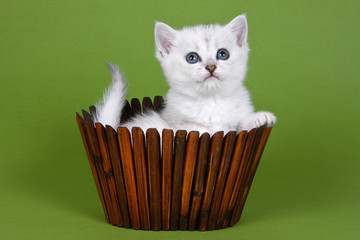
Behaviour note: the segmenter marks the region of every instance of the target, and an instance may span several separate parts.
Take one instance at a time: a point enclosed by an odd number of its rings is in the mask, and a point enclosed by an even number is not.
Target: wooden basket
[[[193,131],[188,133],[182,129],[175,133],[171,130],[163,129],[161,139],[156,129],[148,129],[145,135],[141,128],[134,128],[130,131],[124,127],[119,127],[116,132],[110,125],[105,127],[98,123],[94,126],[91,115],[95,113],[95,107],[90,107],[90,114],[83,110],[83,118],[77,113],[76,117],[99,196],[108,222],[117,226],[136,229],[153,230],[212,230],[232,226],[239,220],[254,176],[271,129],[263,127],[249,131],[235,132],[228,132],[224,137],[224,132],[218,132],[211,136],[206,132],[199,137],[199,132]],[[122,121],[141,111],[141,105],[139,99],[131,99],[131,105],[127,103],[122,117]],[[143,112],[151,109],[160,110],[164,101],[162,97],[155,97],[153,104],[150,98],[146,97],[143,101]]]

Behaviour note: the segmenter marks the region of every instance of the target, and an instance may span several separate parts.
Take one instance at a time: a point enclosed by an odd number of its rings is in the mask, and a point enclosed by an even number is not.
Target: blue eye
[[[225,49],[219,49],[217,53],[217,59],[223,60],[227,60],[229,57],[229,52]]]
[[[200,58],[197,53],[192,52],[186,55],[186,61],[191,64],[198,63],[196,62],[200,61]]]

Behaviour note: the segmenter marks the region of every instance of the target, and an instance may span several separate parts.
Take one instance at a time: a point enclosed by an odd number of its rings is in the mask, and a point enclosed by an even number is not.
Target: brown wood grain
[[[183,166],[185,154],[187,132],[184,130],[180,130],[176,132],[175,139],[174,163],[173,178],[172,200],[171,207],[171,221],[170,226],[171,230],[177,230],[179,225],[180,204],[181,190],[183,171]]]
[[[139,100],[140,99],[134,98],[131,101],[131,106],[134,113],[134,114],[138,114],[141,113],[141,104]]]
[[[126,101],[126,103],[123,109],[121,114],[121,118],[120,123],[123,123],[129,120],[130,119],[134,116],[134,113],[128,101]]]
[[[247,136],[247,132],[240,132],[237,136],[232,157],[228,175],[226,181],[225,187],[222,196],[222,200],[219,202],[221,203],[218,216],[216,228],[221,228],[223,227],[223,223],[225,220],[225,214],[227,213],[228,207],[234,187],[237,175],[240,165],[242,156],[246,141]]]
[[[146,112],[150,112],[154,111],[154,107],[152,101],[150,97],[144,97],[142,103],[143,110],[144,114]]]
[[[247,189],[247,185],[246,183],[249,176],[250,170],[251,169],[257,148],[260,142],[261,134],[264,131],[260,130],[259,132],[260,128],[256,128],[258,129],[255,129],[255,135],[251,148],[248,158],[246,159],[246,163],[244,168],[243,179],[242,177],[239,193],[236,200],[233,212],[228,225],[232,226],[237,222],[239,221],[242,211],[243,207],[242,205],[245,200],[244,198],[246,194]]]
[[[147,162],[145,144],[145,137],[143,132],[141,128],[135,127],[132,130],[134,156],[136,174],[137,196],[138,196],[140,217],[142,229],[146,230],[150,230],[150,222],[149,203],[148,190],[147,167]]]
[[[151,228],[153,230],[160,230],[161,228],[161,181],[160,158],[160,137],[158,132],[155,128],[151,128],[146,131],[147,154],[148,162],[149,191],[149,197]]]
[[[96,110],[95,106],[90,106],[89,108],[90,114],[93,120],[93,116],[97,115],[96,114]]]
[[[114,223],[116,221],[116,217],[114,217],[114,214],[110,195],[108,185],[107,186],[106,174],[103,168],[102,159],[96,132],[93,123],[87,122],[85,123],[86,131],[88,134],[88,142],[90,147],[90,151],[94,160],[100,183],[104,198],[104,200],[108,214],[110,223]]]
[[[195,169],[197,157],[199,141],[199,132],[193,131],[188,134],[188,138],[187,140],[185,156],[183,172],[183,179],[181,197],[180,211],[179,228],[181,230],[186,230],[188,226],[188,218],[190,206],[190,199],[192,187],[194,171]]]
[[[256,142],[256,146],[257,146],[253,152],[253,156],[249,157],[254,160],[252,160],[252,164],[249,166],[249,170],[246,176],[244,188],[243,192],[239,206],[240,206],[235,219],[234,220],[235,222],[239,221],[249,192],[255,174],[262,154],[264,150],[266,143],[272,128],[267,128],[263,126],[257,130],[257,136],[254,142]]]
[[[102,156],[103,161],[102,162],[102,166],[105,173],[111,202],[112,210],[114,218],[114,222],[111,223],[118,226],[123,226],[123,221],[121,216],[120,211],[115,183],[114,175],[112,169],[109,150],[107,140],[105,129],[100,123],[96,123],[96,131],[98,139],[100,149]]]
[[[240,188],[242,184],[248,159],[250,155],[256,131],[256,129],[254,129],[249,132],[245,132],[247,136],[245,144],[241,158],[240,163],[233,189],[227,209],[223,223],[222,227],[224,227],[228,226],[235,204]]]
[[[77,112],[76,114],[76,118],[80,132],[85,149],[87,155],[94,180],[99,197],[101,201],[107,222],[110,222],[109,216],[107,210],[104,198],[103,193],[100,182],[96,167],[95,161],[93,157],[93,155],[91,151],[91,147],[88,142],[89,141],[88,139],[89,137],[85,126],[85,122]]]
[[[224,189],[231,160],[232,155],[234,148],[236,137],[236,132],[232,131],[227,133],[224,139],[224,143],[222,152],[218,174],[214,192],[212,201],[211,203],[209,219],[207,229],[209,230],[216,229],[216,225],[218,217],[219,210]]]
[[[111,162],[115,180],[117,196],[119,201],[120,212],[123,221],[124,227],[129,228],[131,227],[130,219],[128,209],[127,197],[126,192],[123,174],[121,163],[119,148],[117,137],[117,133],[111,126],[107,125],[105,129],[107,138],[110,155]]]
[[[90,114],[86,111],[84,110],[82,110],[82,113],[84,117],[84,120],[89,123],[93,123],[93,121]]]
[[[160,146],[160,136],[156,129],[149,129],[146,134],[139,128],[132,129],[132,140],[128,129],[121,127],[116,131],[110,126],[103,127],[100,123],[94,124],[93,119],[96,113],[96,108],[91,105],[88,112],[82,110],[83,118],[77,113],[76,118],[95,183],[104,211],[107,221],[117,226],[130,227],[134,229],[170,230],[196,230],[210,230],[232,226],[239,221],[259,163],[272,128],[261,127],[248,132],[244,131],[239,133],[229,132],[225,137],[223,132],[216,133],[211,137],[207,132],[200,137],[198,132],[177,131],[175,135],[172,130],[162,130],[162,142]],[[166,103],[162,97],[156,96],[153,101],[148,97],[143,98],[141,107],[140,101],[135,98],[131,100],[131,105],[127,102],[121,118],[121,122],[128,120],[136,114],[141,112],[160,111]]]
[[[192,198],[191,211],[190,209],[189,225],[188,230],[194,230],[197,228],[198,216],[200,209],[203,193],[204,188],[205,178],[209,148],[210,138],[210,133],[204,133],[200,138],[199,148],[194,179],[194,185],[191,198]]]
[[[224,132],[217,132],[211,137],[209,149],[209,156],[207,165],[207,173],[205,186],[205,190],[201,207],[199,215],[198,229],[203,231],[207,229],[208,220],[209,216],[209,211],[215,185],[217,178],[218,168],[219,166],[222,147],[224,136]]]
[[[250,186],[248,182],[251,174],[251,170],[254,166],[254,161],[258,152],[262,150],[260,145],[265,131],[265,127],[261,127],[257,129],[256,130],[255,137],[253,143],[253,144],[250,155],[248,159],[248,162],[245,168],[244,177],[243,175],[242,183],[234,208],[231,218],[229,222],[229,226],[231,226],[235,224],[239,220],[242,213],[243,207],[245,203],[247,195],[249,191]]]
[[[250,177],[247,182],[247,183],[249,186],[251,185],[255,174],[259,163],[264,150],[269,136],[272,129],[272,127],[263,127],[264,129],[264,131],[260,140],[259,146],[256,152],[254,160],[254,163],[250,173]]]
[[[133,229],[140,229],[141,227],[137,197],[136,183],[135,176],[133,157],[131,142],[130,133],[128,129],[124,127],[118,127],[118,138],[122,165],[125,183],[128,202],[128,205],[131,223]]]
[[[155,111],[161,111],[159,110],[163,109],[165,102],[164,104],[164,100],[163,97],[159,96],[155,96],[154,101],[154,105],[153,103]]]
[[[174,134],[172,130],[164,129],[162,133],[162,230],[169,230],[170,228],[171,197],[172,189],[172,173],[173,151],[174,153],[173,146]]]

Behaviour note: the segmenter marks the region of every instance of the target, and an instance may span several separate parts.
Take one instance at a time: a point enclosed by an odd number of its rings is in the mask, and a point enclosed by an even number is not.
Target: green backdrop
[[[108,0],[67,1],[45,0],[19,1],[1,0],[0,15],[0,122],[0,239],[227,239],[360,239],[360,196],[359,183],[360,157],[359,122],[360,117],[359,50],[359,0],[347,1],[231,0],[142,1]],[[75,113],[95,103],[100,97],[111,78],[104,62],[109,61],[119,64],[126,74],[129,85],[129,97],[164,95],[168,89],[160,67],[154,56],[153,26],[156,20],[165,22],[176,28],[203,23],[226,23],[240,13],[247,13],[249,28],[250,60],[246,84],[251,92],[256,109],[273,111],[279,119],[271,134],[240,221],[232,228],[209,232],[162,232],[140,231],[118,228],[106,223],[75,119]]]

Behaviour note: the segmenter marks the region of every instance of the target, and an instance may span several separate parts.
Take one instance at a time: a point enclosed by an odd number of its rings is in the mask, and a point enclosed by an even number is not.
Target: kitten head
[[[240,15],[235,18],[225,26],[215,25],[202,25],[191,27],[186,27],[181,30],[175,30],[169,26],[161,22],[157,22],[155,28],[156,56],[162,67],[171,89],[187,95],[211,95],[218,94],[225,95],[241,86],[246,73],[249,48],[247,44],[247,21],[245,15]]]

